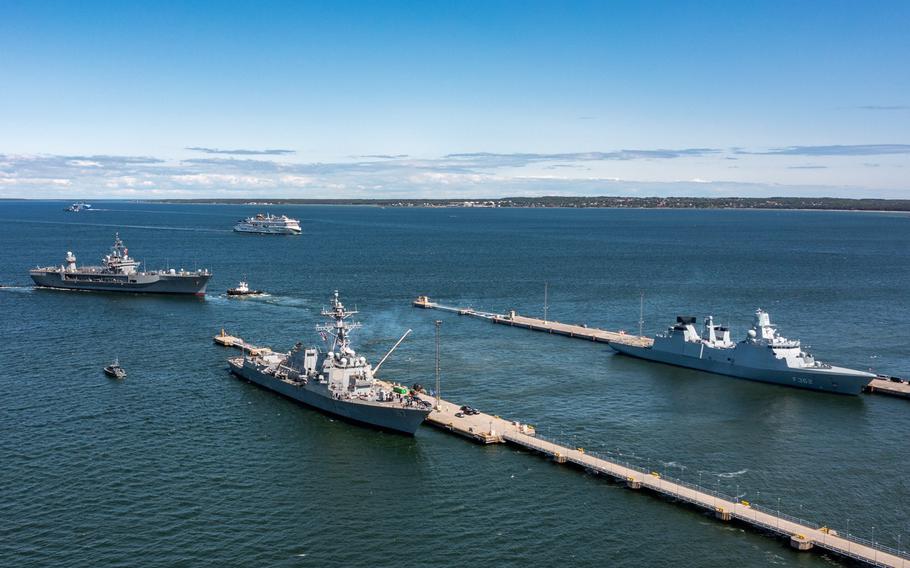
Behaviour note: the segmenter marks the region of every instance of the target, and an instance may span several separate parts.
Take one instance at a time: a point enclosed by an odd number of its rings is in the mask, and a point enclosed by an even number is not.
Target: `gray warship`
[[[328,347],[328,352],[312,347],[304,347],[300,342],[288,353],[259,352],[229,359],[230,371],[240,377],[322,411],[355,422],[390,431],[412,435],[432,409],[430,404],[409,394],[409,390],[376,380],[374,376],[391,351],[374,368],[351,347],[349,334],[361,324],[346,321],[357,311],[347,311],[335,291],[330,308],[321,312],[328,322],[316,327]]]
[[[212,275],[207,269],[190,271],[173,269],[142,272],[137,269],[141,263],[128,256],[128,251],[117,233],[110,253],[102,257],[102,266],[85,266],[77,267],[75,254],[68,251],[64,260],[66,264],[59,266],[30,269],[30,275],[36,286],[49,288],[117,292],[173,294],[188,294],[204,296],[208,282]]]
[[[780,336],[768,313],[760,309],[755,312],[752,326],[745,339],[737,343],[731,342],[729,329],[715,324],[710,316],[704,321],[704,336],[700,336],[695,327],[696,317],[679,316],[676,323],[666,333],[655,336],[653,346],[643,347],[610,343],[613,349],[624,354],[653,361],[751,380],[819,391],[853,395],[859,394],[876,375],[862,371],[833,366],[819,361],[803,350],[799,340],[791,340]]]

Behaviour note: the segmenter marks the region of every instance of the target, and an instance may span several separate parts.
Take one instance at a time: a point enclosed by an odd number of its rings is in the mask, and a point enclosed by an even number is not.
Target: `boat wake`
[[[717,473],[718,477],[727,478],[732,478],[737,477],[746,473],[750,470],[746,469],[743,469],[736,472]]]
[[[34,291],[34,286],[10,285],[0,285],[0,292],[7,292],[30,293]]]
[[[157,226],[155,225],[130,225],[103,223],[71,222],[61,221],[30,220],[14,219],[0,219],[1,222],[17,223],[29,223],[55,225],[71,225],[101,227],[111,227],[120,229],[127,228],[169,231],[203,232],[208,233],[228,233],[233,232],[229,229],[221,229],[198,227]]]

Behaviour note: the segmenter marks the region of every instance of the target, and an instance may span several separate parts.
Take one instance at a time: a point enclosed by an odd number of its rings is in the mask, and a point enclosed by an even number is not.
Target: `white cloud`
[[[312,178],[306,176],[290,175],[284,175],[279,178],[282,184],[286,186],[297,187],[303,187],[312,184],[313,181]]]
[[[148,188],[155,187],[155,182],[147,179],[141,180],[134,176],[117,176],[119,177],[112,178],[105,182],[105,187],[117,189],[118,188]]]
[[[467,153],[433,158],[390,155],[382,160],[366,161],[298,162],[276,159],[197,158],[173,162],[147,156],[79,155],[0,155],[0,197],[81,198],[128,195],[137,197],[194,196],[353,198],[464,197],[468,198],[534,195],[717,195],[746,196],[797,195],[910,198],[910,189],[899,168],[910,167],[910,154],[889,154],[876,159],[880,167],[868,168],[868,159],[851,156],[824,156],[812,159],[831,168],[806,170],[786,167],[805,163],[805,157],[745,153],[731,148],[726,154],[696,149],[684,151],[623,151],[615,159],[612,153],[520,154]],[[736,159],[740,169],[730,171],[728,159]],[[849,160],[857,161],[857,167],[845,174]],[[657,158],[666,158],[659,168],[653,163]],[[558,165],[546,161],[559,157]]]
[[[276,185],[275,180],[271,178],[264,178],[253,176],[210,173],[199,173],[195,174],[183,174],[170,176],[170,179],[186,185],[212,187],[222,185],[252,187],[263,186],[272,186]]]
[[[5,175],[0,177],[0,185],[13,186],[47,186],[68,187],[73,185],[72,180],[64,178],[23,177],[18,177],[15,175]]]

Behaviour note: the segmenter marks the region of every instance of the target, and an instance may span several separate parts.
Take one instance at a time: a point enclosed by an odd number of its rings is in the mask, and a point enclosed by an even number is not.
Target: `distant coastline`
[[[360,205],[386,207],[436,208],[453,207],[492,208],[597,208],[674,209],[747,209],[802,210],[881,211],[901,212],[910,211],[910,200],[892,199],[859,199],[816,197],[780,197],[758,198],[728,197],[705,198],[697,197],[577,197],[546,196],[542,197],[512,197],[489,199],[294,199],[282,198],[253,200],[231,198],[141,200],[146,202],[165,203],[254,205],[266,206],[291,204],[298,205]]]

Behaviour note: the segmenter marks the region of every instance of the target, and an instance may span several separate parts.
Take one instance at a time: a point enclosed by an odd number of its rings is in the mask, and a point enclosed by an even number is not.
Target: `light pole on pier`
[[[545,281],[545,289],[544,306],[543,304],[544,312],[544,323],[547,323],[548,319],[548,283],[549,282]]]
[[[874,561],[877,561],[877,550],[875,546],[875,537],[874,539],[875,526],[872,526],[872,545],[874,552]]]
[[[441,320],[435,320],[435,345],[436,349],[435,356],[435,376],[436,382],[435,387],[436,401],[435,410],[438,412],[440,408],[441,388],[440,379],[440,329],[442,322]]]
[[[640,308],[639,329],[639,338],[643,338],[643,298],[644,294],[642,290],[640,293]]]
[[[851,519],[847,518],[847,531],[848,549],[848,553],[852,552],[851,548],[850,529],[850,520]]]

